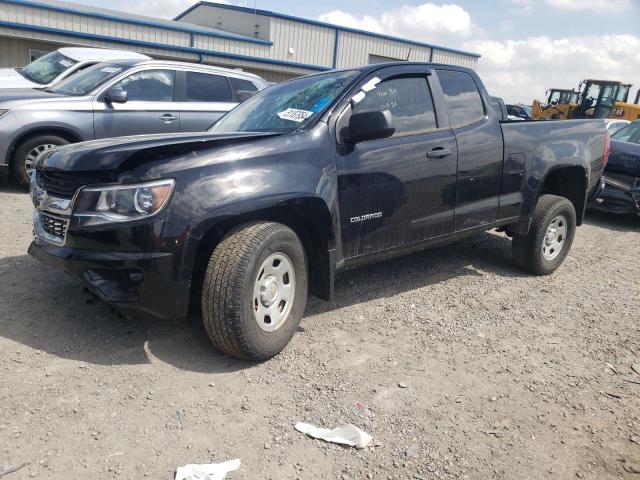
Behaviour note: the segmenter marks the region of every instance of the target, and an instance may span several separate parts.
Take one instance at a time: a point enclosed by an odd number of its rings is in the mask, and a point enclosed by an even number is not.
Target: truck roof
[[[71,47],[64,47],[57,50],[62,54],[78,62],[85,61],[104,61],[126,59],[151,60],[149,59],[151,58],[146,55],[131,51],[125,50],[117,50],[97,48]]]

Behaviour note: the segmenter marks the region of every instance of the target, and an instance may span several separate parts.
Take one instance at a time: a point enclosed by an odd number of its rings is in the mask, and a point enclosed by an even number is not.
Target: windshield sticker
[[[292,108],[287,109],[277,113],[277,116],[281,118],[281,119],[293,121],[298,123],[302,122],[314,114],[314,112],[310,111],[296,109]]]
[[[369,81],[361,87],[361,90],[366,93],[376,88],[377,84],[381,82],[381,81],[378,77],[374,77]]]
[[[311,107],[310,111],[316,113],[322,111],[325,107],[331,103],[331,98],[327,97],[324,97],[319,100],[316,104]]]
[[[64,60],[60,60],[58,63],[67,68],[73,65],[73,63],[68,60],[62,59]]]
[[[117,73],[121,70],[120,68],[110,67],[106,67],[101,69],[101,72],[108,73]]]
[[[361,91],[360,91],[352,97],[351,101],[355,104],[359,103],[360,101],[364,99],[366,95],[365,92]]]

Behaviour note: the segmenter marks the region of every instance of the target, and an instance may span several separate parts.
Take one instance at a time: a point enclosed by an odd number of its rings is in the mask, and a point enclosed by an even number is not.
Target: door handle
[[[447,148],[439,147],[437,147],[427,152],[427,157],[432,158],[439,158],[450,155],[452,152],[452,150]]]
[[[166,123],[171,123],[176,120],[177,120],[177,117],[169,113],[166,113],[159,117],[160,119],[161,120]]]

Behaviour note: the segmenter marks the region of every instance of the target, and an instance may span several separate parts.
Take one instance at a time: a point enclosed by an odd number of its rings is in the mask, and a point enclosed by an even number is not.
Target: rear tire
[[[528,234],[513,234],[512,251],[514,263],[522,269],[538,275],[548,275],[555,271],[563,262],[570,250],[575,235],[576,223],[576,215],[574,206],[567,198],[552,195],[543,195],[539,199],[534,212],[530,228]]]
[[[69,141],[59,136],[53,135],[39,135],[30,138],[18,145],[15,151],[11,165],[13,176],[21,186],[28,187],[30,180],[30,172],[33,167],[33,163],[38,156],[48,150],[57,146],[69,144]]]
[[[303,246],[296,234],[284,225],[272,222],[256,222],[242,225],[231,231],[216,247],[206,269],[203,285],[201,303],[204,326],[210,339],[217,349],[232,356],[253,360],[263,360],[275,356],[286,346],[299,326],[306,305],[308,281],[307,274],[307,262]]]

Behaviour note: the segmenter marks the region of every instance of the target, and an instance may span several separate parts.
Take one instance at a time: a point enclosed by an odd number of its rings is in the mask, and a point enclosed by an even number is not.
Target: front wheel
[[[61,145],[65,145],[69,143],[66,139],[55,135],[40,135],[30,138],[18,145],[13,158],[12,167],[13,174],[17,181],[24,187],[28,186],[33,168],[38,157],[45,152]]]
[[[513,238],[512,249],[514,263],[525,270],[538,275],[547,275],[552,273],[562,264],[570,249],[575,235],[576,223],[576,213],[573,204],[566,198],[553,195],[543,195],[539,199],[534,212],[531,226],[528,234],[515,234]]]
[[[296,331],[305,309],[307,296],[307,262],[304,249],[297,235],[289,228],[282,224],[271,222],[256,222],[242,225],[230,232],[214,250],[206,270],[203,285],[201,303],[204,326],[210,339],[219,350],[233,356],[254,360],[263,360],[273,357],[286,346]]]

